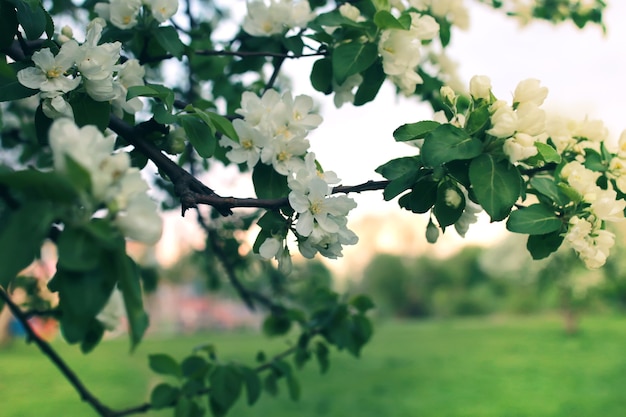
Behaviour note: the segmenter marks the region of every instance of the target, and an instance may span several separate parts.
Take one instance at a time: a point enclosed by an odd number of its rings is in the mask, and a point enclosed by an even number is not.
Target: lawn
[[[558,317],[391,323],[379,324],[373,343],[365,348],[362,359],[355,359],[344,353],[332,352],[330,372],[322,377],[315,363],[310,363],[300,373],[303,392],[299,403],[288,400],[284,387],[277,398],[265,396],[252,408],[242,403],[230,412],[231,416],[281,416],[438,417],[480,416],[485,417],[578,417],[623,417],[626,406],[626,318],[585,318],[580,335],[572,337],[564,335]],[[246,333],[216,333],[172,339],[148,338],[131,357],[126,340],[107,341],[87,357],[78,354],[76,348],[54,343],[85,382],[105,403],[117,408],[138,404],[146,400],[150,388],[160,380],[147,369],[147,354],[164,350],[181,359],[194,346],[208,342],[217,344],[219,354],[225,358],[253,360],[259,339],[268,355],[286,346],[283,340],[267,340],[257,335]],[[97,416],[88,406],[81,403],[77,395],[51,364],[37,352],[35,347],[17,341],[11,348],[0,351],[0,417],[24,417]],[[172,411],[147,413],[148,417],[173,415]]]

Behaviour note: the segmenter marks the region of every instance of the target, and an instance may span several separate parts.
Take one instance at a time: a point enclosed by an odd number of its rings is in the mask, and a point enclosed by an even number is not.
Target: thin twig
[[[28,318],[14,302],[5,290],[0,287],[0,298],[3,299],[14,316],[21,324],[24,328],[30,339],[34,342],[44,355],[48,357],[60,371],[79,394],[82,400],[90,404],[99,415],[105,417],[112,417],[116,415],[112,410],[100,402],[86,387],[74,372],[47,342],[39,337],[30,325]]]

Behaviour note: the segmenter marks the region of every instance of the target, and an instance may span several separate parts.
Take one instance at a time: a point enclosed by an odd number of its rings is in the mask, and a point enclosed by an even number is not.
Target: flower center
[[[243,149],[248,150],[252,149],[253,148],[253,144],[252,140],[247,139],[249,140],[243,140],[242,145]]]
[[[49,69],[46,73],[46,77],[50,79],[59,77],[63,72],[60,68],[56,67],[55,68]]]
[[[292,155],[285,151],[281,151],[277,156],[277,160],[283,162],[289,159],[290,159],[291,156]]]

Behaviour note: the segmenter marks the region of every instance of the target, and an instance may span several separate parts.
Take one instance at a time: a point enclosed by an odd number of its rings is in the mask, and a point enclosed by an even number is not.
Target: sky
[[[604,17],[608,31],[605,36],[599,26],[589,25],[581,31],[569,22],[557,25],[538,21],[521,28],[517,21],[472,0],[464,0],[470,11],[470,27],[468,31],[454,31],[448,51],[449,56],[459,63],[459,77],[467,84],[473,75],[486,75],[491,77],[494,95],[501,99],[510,100],[518,82],[527,78],[538,78],[550,91],[543,108],[550,113],[576,118],[602,119],[609,129],[611,138],[615,141],[626,126],[626,79],[626,26],[622,23],[626,12],[626,1],[611,0]],[[283,69],[293,78],[293,95],[310,94],[318,104],[324,123],[310,135],[311,148],[324,168],[335,171],[346,186],[383,178],[374,173],[375,168],[393,158],[414,154],[414,148],[394,142],[392,134],[399,125],[432,118],[432,109],[413,98],[398,97],[392,84],[387,81],[374,101],[362,107],[346,105],[336,110],[331,97],[312,90],[308,76],[312,62],[304,59],[287,61]],[[374,215],[399,214],[407,222],[416,215],[399,209],[396,202],[384,202],[379,191],[353,196],[359,204],[352,217],[357,220]],[[485,215],[471,228],[465,240],[458,238],[453,231],[446,233],[447,242],[453,245],[492,242],[504,233],[503,223],[490,224]],[[235,169],[219,174],[219,180],[212,185],[223,195],[253,196],[250,179],[238,177]],[[191,218],[169,227],[181,233],[194,222]],[[426,220],[422,217],[413,223],[422,235]],[[241,12],[244,2],[240,0],[234,7]],[[388,236],[381,241],[383,246],[393,240]]]

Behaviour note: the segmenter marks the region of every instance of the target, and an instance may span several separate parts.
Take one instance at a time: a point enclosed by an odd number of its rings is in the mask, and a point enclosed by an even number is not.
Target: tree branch
[[[44,355],[48,357],[60,371],[79,394],[82,400],[90,404],[99,415],[105,417],[112,417],[116,415],[112,410],[103,404],[89,391],[78,377],[49,344],[38,336],[30,325],[26,314],[14,303],[9,295],[4,289],[0,288],[0,298],[3,299],[14,316],[21,324],[24,328],[30,339],[34,342]]]

